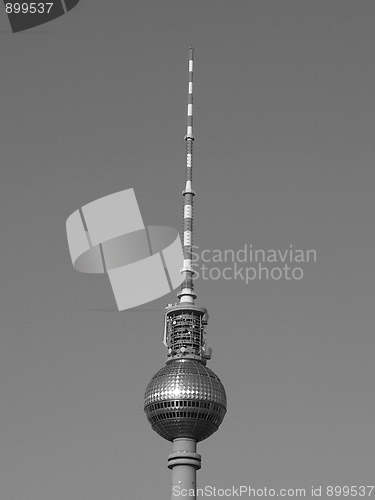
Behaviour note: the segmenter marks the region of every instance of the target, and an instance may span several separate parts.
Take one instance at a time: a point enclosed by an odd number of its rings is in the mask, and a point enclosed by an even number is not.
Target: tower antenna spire
[[[193,228],[194,202],[195,193],[192,188],[193,151],[193,143],[195,139],[193,135],[193,77],[194,55],[194,46],[189,46],[189,59],[188,68],[189,72],[188,83],[187,123],[185,139],[186,143],[186,182],[184,191],[182,193],[184,197],[183,208],[183,252],[184,254],[183,267],[180,272],[185,274],[178,297],[181,303],[186,302],[194,304],[194,300],[197,296],[194,291],[193,277],[195,273],[192,267]]]

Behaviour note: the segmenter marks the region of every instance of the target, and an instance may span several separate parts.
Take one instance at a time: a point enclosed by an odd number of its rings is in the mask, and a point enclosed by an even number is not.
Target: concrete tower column
[[[196,451],[196,440],[188,438],[177,438],[173,440],[173,451],[168,458],[168,468],[172,469],[172,491],[171,500],[175,500],[178,498],[182,498],[186,497],[192,500],[196,500],[196,470],[201,469],[201,456]],[[195,495],[189,495],[193,491]]]

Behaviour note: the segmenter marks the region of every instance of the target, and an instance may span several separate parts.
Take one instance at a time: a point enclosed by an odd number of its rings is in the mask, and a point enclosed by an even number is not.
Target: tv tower
[[[184,202],[183,248],[184,258],[181,272],[185,275],[179,294],[180,303],[166,305],[163,340],[167,350],[166,365],[153,376],[147,387],[144,400],[144,410],[153,430],[165,439],[173,442],[173,450],[168,459],[168,468],[172,469],[172,500],[182,495],[196,500],[196,470],[201,469],[201,457],[196,451],[197,442],[204,440],[217,431],[226,414],[226,395],[224,387],[217,375],[205,365],[213,350],[207,348],[205,330],[208,320],[207,310],[203,307],[195,305],[194,301],[197,296],[194,291],[193,278],[195,272],[192,267],[193,223],[193,202],[195,194],[192,188],[193,148],[193,62],[194,48],[189,46],[189,73],[186,146],[186,184],[183,192]]]

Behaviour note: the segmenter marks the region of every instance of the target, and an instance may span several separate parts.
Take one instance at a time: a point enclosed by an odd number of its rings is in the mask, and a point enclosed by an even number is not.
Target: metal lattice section
[[[173,359],[182,358],[182,357],[201,360],[205,365],[206,360],[210,358],[210,351],[207,347],[206,342],[206,333],[205,329],[208,322],[208,314],[205,308],[190,304],[180,304],[182,303],[166,307],[167,311],[165,316],[164,343],[167,349],[167,362]]]
[[[203,346],[203,341],[204,327],[202,323],[202,316],[198,315],[194,312],[190,313],[172,315],[168,320],[168,330],[169,346],[171,350],[176,352],[182,349],[182,352],[187,351],[194,353],[200,354]]]

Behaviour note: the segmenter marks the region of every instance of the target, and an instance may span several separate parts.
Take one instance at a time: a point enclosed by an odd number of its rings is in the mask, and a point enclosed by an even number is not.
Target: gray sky
[[[134,188],[145,224],[182,228],[182,195],[184,175],[188,45],[195,45],[194,102],[194,136],[195,242],[200,250],[252,249],[315,249],[317,262],[289,264],[303,269],[303,279],[198,280],[198,303],[209,309],[208,341],[214,356],[208,366],[220,376],[228,395],[228,412],[219,431],[197,447],[203,458],[198,487],[306,488],[308,497],[312,486],[374,485],[375,438],[374,427],[374,232],[373,227],[375,134],[374,91],[375,2],[318,0],[113,1],[83,0],[68,14],[26,33],[12,34],[5,13],[0,14],[1,93],[0,137],[2,258],[0,336],[0,497],[5,500],[161,500],[170,497],[170,474],[166,461],[172,445],[152,432],[143,412],[143,394],[150,379],[165,363],[162,329],[164,304],[177,301],[174,293],[134,310],[118,313],[108,277],[77,273],[71,264],[65,231],[66,218],[84,204],[123,189]],[[206,263],[223,271],[226,263]]]

